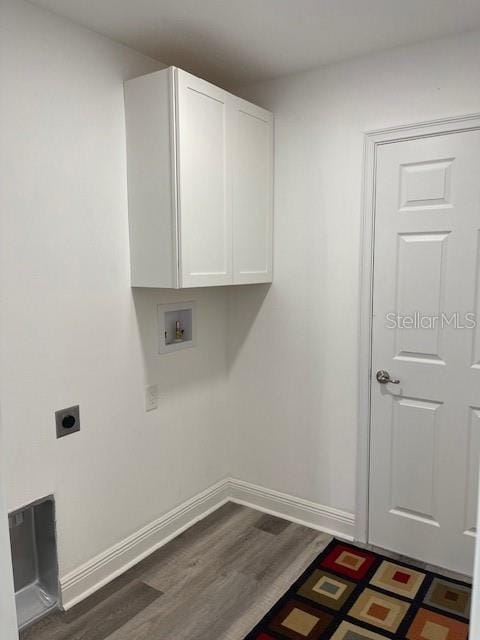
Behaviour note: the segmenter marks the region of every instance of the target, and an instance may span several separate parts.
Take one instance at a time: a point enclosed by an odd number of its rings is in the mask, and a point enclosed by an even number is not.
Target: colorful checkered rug
[[[471,589],[469,584],[447,578],[333,539],[328,546],[247,637],[245,640],[366,640],[405,639],[412,640],[467,640]]]

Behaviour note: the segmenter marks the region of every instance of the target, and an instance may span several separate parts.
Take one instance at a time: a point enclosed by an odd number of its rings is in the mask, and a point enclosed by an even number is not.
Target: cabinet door
[[[233,277],[236,284],[272,282],[272,232],[273,210],[273,115],[267,111],[238,98],[233,98],[234,109],[233,120],[232,164],[233,168]]]
[[[228,94],[222,90],[181,70],[176,70],[176,106],[177,174],[179,225],[179,251],[180,283],[184,287],[223,285],[232,283],[232,259],[231,188],[228,161]]]

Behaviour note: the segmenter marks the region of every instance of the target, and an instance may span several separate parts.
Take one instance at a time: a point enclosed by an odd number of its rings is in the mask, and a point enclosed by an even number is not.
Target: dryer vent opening
[[[55,527],[55,513],[53,497],[48,497],[9,514],[9,524],[18,624],[20,629],[37,620],[58,605],[58,572]]]

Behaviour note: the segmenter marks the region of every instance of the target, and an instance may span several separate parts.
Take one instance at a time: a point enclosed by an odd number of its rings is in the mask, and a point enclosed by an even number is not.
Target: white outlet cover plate
[[[159,390],[158,385],[154,384],[156,385],[151,385],[146,387],[145,392],[145,410],[150,411],[154,410],[158,408]]]

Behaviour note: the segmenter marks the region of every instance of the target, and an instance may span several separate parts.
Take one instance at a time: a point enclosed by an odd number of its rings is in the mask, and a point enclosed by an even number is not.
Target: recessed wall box
[[[54,501],[53,496],[49,496],[9,514],[9,525],[18,625],[21,629],[42,617],[50,611],[58,606],[58,574]]]
[[[169,353],[178,350],[195,346],[196,342],[195,327],[195,302],[184,302],[158,305],[158,324],[159,346],[159,353]]]

